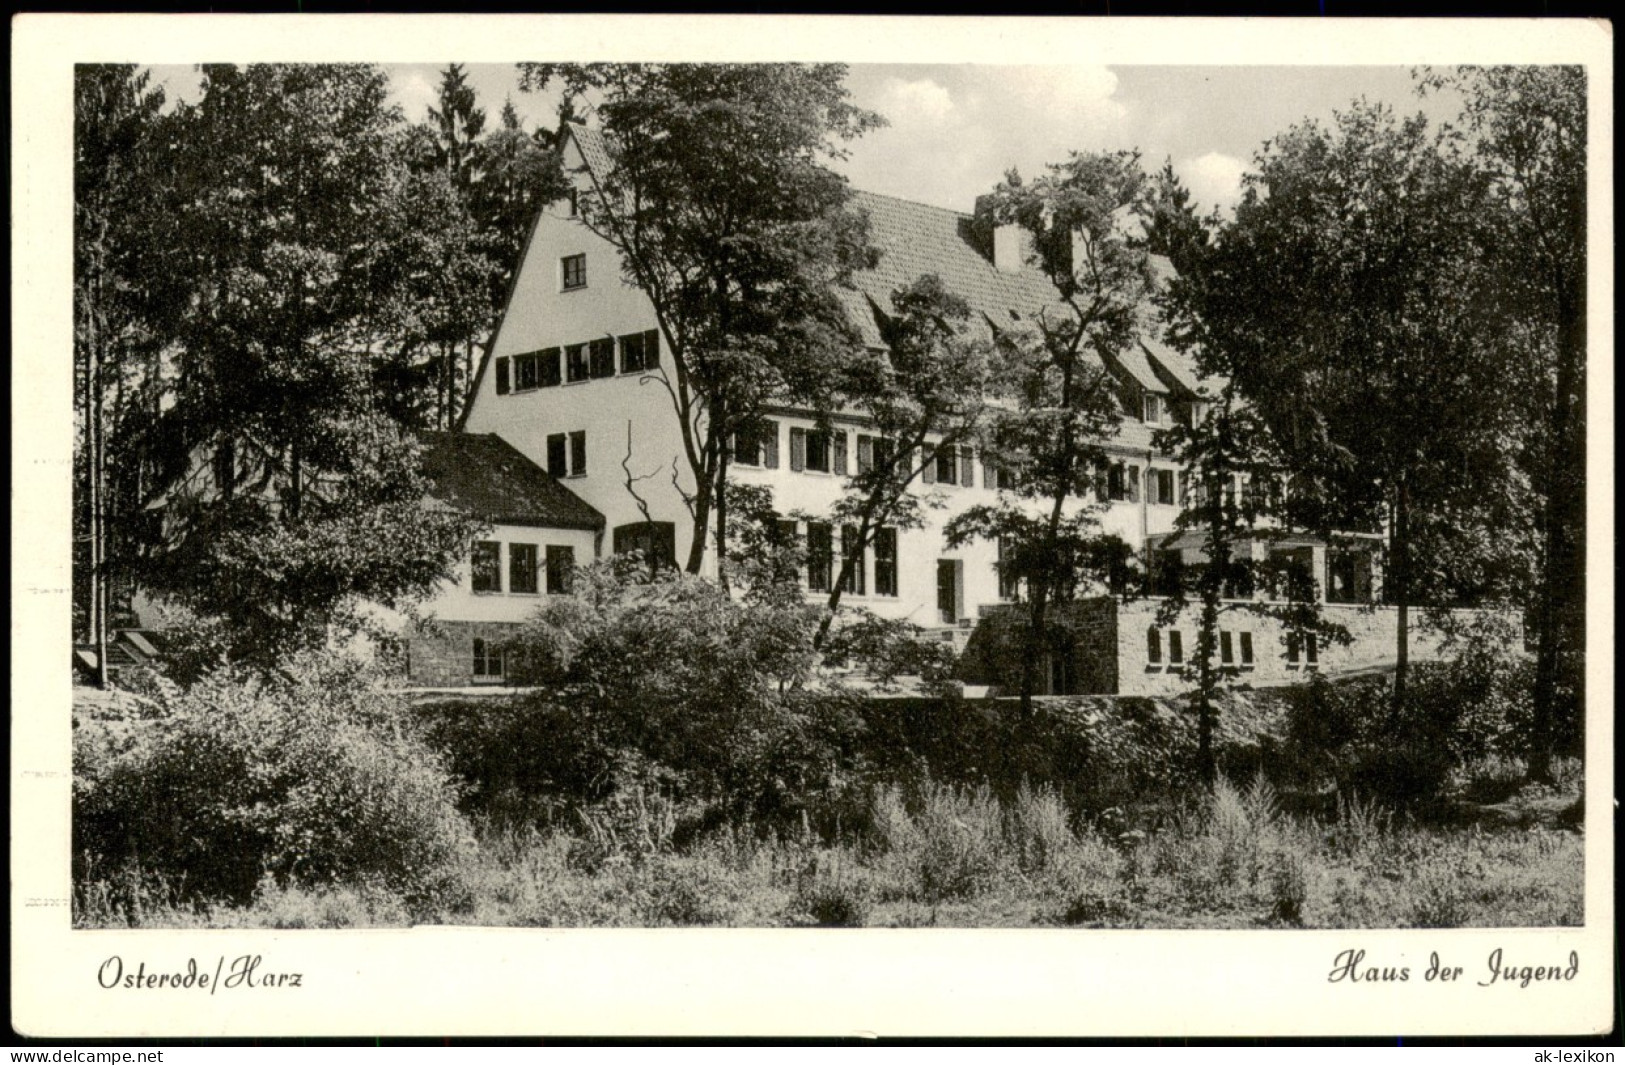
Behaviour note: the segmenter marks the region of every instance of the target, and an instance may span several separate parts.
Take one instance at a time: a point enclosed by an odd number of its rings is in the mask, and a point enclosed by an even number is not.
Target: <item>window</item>
[[[579,213],[579,190],[575,188],[571,188],[568,193],[566,210],[569,217],[577,217]]]
[[[1369,597],[1369,571],[1365,569],[1363,556],[1353,551],[1332,549],[1326,555],[1326,598],[1329,603],[1358,603],[1367,601]]]
[[[815,592],[829,592],[831,585],[831,573],[833,557],[832,528],[829,524],[820,522],[809,522],[807,540],[808,589]]]
[[[1305,634],[1304,640],[1306,665],[1308,669],[1318,669],[1318,641],[1317,634],[1311,632]]]
[[[1143,421],[1148,424],[1159,424],[1163,422],[1164,416],[1164,406],[1163,399],[1160,395],[1153,393],[1146,393],[1144,396]]]
[[[885,468],[892,459],[893,442],[888,439],[859,434],[857,438],[857,471],[859,475],[866,474],[874,470]]]
[[[564,349],[566,368],[566,378],[568,382],[573,383],[587,380],[590,375],[590,367],[587,344],[581,344],[567,345]]]
[[[556,387],[562,383],[560,364],[560,349],[556,347],[541,350],[537,355],[537,359],[539,367],[539,387]]]
[[[546,552],[546,591],[550,594],[565,594],[570,591],[572,574],[575,565],[573,547],[557,545],[548,545]]]
[[[586,269],[586,258],[584,254],[578,254],[562,257],[561,265],[562,288],[567,291],[586,287],[587,282]]]
[[[498,357],[495,361],[495,387],[497,395],[504,395],[510,393],[510,357]]]
[[[1185,583],[1183,553],[1178,550],[1157,550],[1152,557],[1151,588],[1153,594],[1172,596],[1178,594]]]
[[[586,474],[587,459],[586,444],[586,434],[584,430],[569,433],[570,455],[570,476],[580,477]]]
[[[1139,498],[1139,484],[1140,470],[1138,466],[1113,463],[1107,468],[1103,479],[1097,480],[1097,490],[1105,500],[1138,502]]]
[[[1019,595],[1019,581],[1013,564],[1009,557],[1010,552],[1005,537],[999,537],[996,542],[997,558],[996,567],[998,579],[998,595],[1001,600],[1015,600]]]
[[[1247,631],[1239,632],[1240,668],[1244,671],[1251,671],[1254,667],[1254,658],[1252,633]]]
[[[514,363],[516,386],[516,391],[524,391],[536,389],[539,384],[539,360],[538,353],[526,353],[514,357]]]
[[[504,658],[502,650],[492,643],[480,638],[474,638],[472,648],[472,674],[476,682],[485,682],[500,681],[504,675]]]
[[[233,499],[236,480],[235,471],[235,449],[231,440],[220,444],[213,453],[212,470],[215,486],[223,499]]]
[[[778,425],[775,421],[765,420],[756,425],[745,427],[735,434],[733,456],[733,462],[740,465],[778,468]]]
[[[842,569],[847,573],[841,584],[842,591],[847,594],[862,595],[867,594],[864,554],[858,528],[854,526],[844,526],[842,530]]]
[[[819,432],[807,433],[805,469],[822,472],[830,472],[831,468],[829,439],[829,435]]]
[[[876,530],[874,542],[874,582],[876,595],[894,597],[898,596],[897,541],[897,529],[890,527],[883,527]]]
[[[472,590],[477,593],[501,593],[501,544],[496,541],[475,541],[472,550]]]
[[[1220,631],[1219,636],[1221,664],[1226,667],[1232,666],[1234,661],[1233,633],[1226,631]]]
[[[1297,602],[1309,602],[1314,600],[1316,592],[1312,566],[1312,547],[1272,549],[1269,557],[1272,597]]]
[[[842,431],[826,432],[792,427],[791,432],[791,469],[797,471],[804,470],[845,475],[847,463],[846,452],[846,433]]]
[[[936,482],[953,486],[959,483],[958,472],[958,451],[953,445],[943,445],[936,450],[934,462]]]
[[[1168,664],[1170,670],[1182,670],[1184,663],[1183,644],[1181,631],[1171,628],[1168,632]]]
[[[537,590],[537,548],[536,544],[514,543],[509,545],[509,593],[535,594]]]
[[[670,568],[675,566],[675,527],[672,522],[637,522],[619,526],[614,529],[612,539],[612,550],[618,554],[641,552],[657,568],[663,567]]]
[[[1147,631],[1147,659],[1149,668],[1156,669],[1162,666],[1162,635],[1160,630],[1155,627],[1150,627]]]
[[[596,379],[614,376],[616,371],[615,360],[615,342],[613,338],[606,337],[589,341],[589,376]]]
[[[644,332],[624,335],[619,338],[621,353],[620,373],[636,373],[654,369],[658,366],[659,335],[658,330],[649,330]]]
[[[1154,468],[1148,471],[1147,482],[1150,503],[1158,505],[1173,505],[1176,501],[1176,476],[1174,470]]]
[[[567,434],[559,433],[549,435],[546,440],[547,470],[553,477],[562,478],[568,476],[567,453]]]

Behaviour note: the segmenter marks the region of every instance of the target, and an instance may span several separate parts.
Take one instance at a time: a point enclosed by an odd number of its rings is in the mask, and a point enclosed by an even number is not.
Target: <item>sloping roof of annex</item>
[[[424,444],[423,469],[432,484],[433,498],[491,523],[569,529],[601,530],[605,525],[605,516],[497,435],[456,432],[425,432],[419,435]]]

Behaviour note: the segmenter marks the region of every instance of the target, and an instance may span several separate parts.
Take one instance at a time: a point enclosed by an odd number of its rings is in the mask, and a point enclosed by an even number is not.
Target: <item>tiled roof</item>
[[[583,156],[589,171],[596,175],[607,174],[612,167],[612,160],[606,139],[600,131],[579,125],[572,125],[569,130]]]
[[[1001,272],[979,251],[970,238],[971,217],[966,214],[863,191],[854,191],[852,204],[869,215],[872,242],[881,254],[876,268],[856,274],[852,280],[853,290],[842,294],[867,343],[878,345],[881,340],[864,296],[885,310],[891,308],[891,294],[927,274],[936,274],[946,287],[995,324],[1006,325],[1013,322],[1012,312],[1028,320],[1046,308],[1059,308],[1059,293],[1038,271]]]
[[[427,432],[422,434],[424,472],[433,484],[432,496],[441,501],[493,523],[593,530],[604,528],[604,516],[502,439],[494,434]]]
[[[937,274],[946,288],[966,301],[974,313],[999,326],[1033,318],[1046,309],[1060,309],[1060,294],[1041,273],[1028,267],[1016,272],[999,271],[971,236],[971,215],[855,189],[852,204],[869,216],[871,241],[881,254],[875,269],[858,272],[836,293],[868,346],[883,346],[873,307],[890,310],[892,293],[927,274]],[[1160,341],[1155,309],[1147,305],[1142,349],[1130,349],[1118,359],[1120,369],[1140,387],[1157,392],[1195,392],[1199,379],[1189,360]],[[590,171],[605,172],[613,164],[608,143],[601,131],[574,125],[570,130]],[[1167,281],[1174,269],[1164,256],[1152,256],[1152,269],[1159,282]]]

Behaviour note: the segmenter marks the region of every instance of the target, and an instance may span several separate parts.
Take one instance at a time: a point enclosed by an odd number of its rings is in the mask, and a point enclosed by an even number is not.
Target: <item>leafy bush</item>
[[[622,770],[631,765],[654,767],[677,797],[704,799],[726,808],[727,814],[781,824],[798,820],[820,805],[845,797],[860,766],[852,755],[852,741],[862,728],[850,695],[807,689],[816,660],[812,647],[817,611],[805,605],[757,597],[735,599],[713,582],[670,571],[655,572],[614,559],[577,572],[573,595],[551,598],[511,644],[511,672],[522,681],[547,686],[548,694],[506,709],[508,751],[523,751],[544,769],[510,767],[503,776],[520,787],[558,790],[564,797],[597,800],[636,783]],[[491,756],[459,754],[458,762],[477,762]]]
[[[248,902],[267,874],[279,885],[374,885],[396,891],[421,914],[461,902],[457,871],[471,848],[471,834],[455,807],[456,791],[438,758],[411,730],[399,697],[380,686],[357,664],[337,656],[311,653],[294,658],[276,675],[213,672],[186,690],[158,680],[136,713],[88,710],[76,715],[74,831],[79,874],[129,862],[175,879],[184,897]]]
[[[1391,678],[1369,678],[1333,683],[1318,676],[1293,695],[1289,714],[1291,739],[1349,794],[1378,795],[1400,808],[1429,804],[1450,786],[1464,767],[1494,756],[1519,755],[1528,734],[1533,682],[1531,663],[1472,650],[1451,661],[1413,665],[1403,707],[1393,708]]]

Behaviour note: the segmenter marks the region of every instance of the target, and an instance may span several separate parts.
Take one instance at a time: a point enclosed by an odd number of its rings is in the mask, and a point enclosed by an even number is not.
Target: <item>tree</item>
[[[1517,425],[1509,439],[1522,442],[1516,461],[1532,492],[1536,541],[1532,546],[1527,616],[1535,629],[1537,648],[1529,774],[1535,780],[1550,780],[1550,758],[1563,722],[1579,721],[1584,677],[1587,243],[1587,78],[1583,67],[1468,67],[1423,77],[1423,89],[1454,87],[1465,96],[1462,124],[1473,137],[1478,160],[1491,177],[1495,228],[1491,246],[1495,304],[1511,312],[1503,335],[1511,342],[1499,366],[1512,375],[1500,391],[1516,405]]]
[[[648,295],[671,357],[672,373],[665,379],[678,419],[691,488],[684,490],[693,526],[686,569],[700,572],[713,530],[719,564],[726,552],[729,442],[775,399],[827,411],[841,365],[858,344],[831,288],[852,270],[871,263],[864,218],[849,210],[847,183],[824,164],[843,155],[839,145],[878,125],[880,118],[849,103],[843,83],[845,68],[834,64],[521,64],[523,89],[539,89],[554,77],[563,81],[567,102],[591,95],[612,164],[579,206],[584,223],[618,250],[626,279]]]
[[[413,446],[378,408],[371,381],[372,347],[381,309],[399,282],[400,251],[384,218],[400,188],[400,114],[386,105],[386,80],[378,68],[323,65],[205,66],[201,99],[175,115],[173,226],[164,251],[186,293],[163,324],[175,369],[166,408],[147,424],[148,448],[163,458],[152,496],[167,501],[165,527],[142,564],[146,585],[199,610],[234,622],[239,657],[260,657],[317,637],[345,604],[361,596],[387,602],[427,590],[465,549],[472,523],[458,514],[426,508]]]
[[[872,308],[886,347],[885,355],[853,361],[840,392],[861,408],[872,424],[874,436],[859,439],[857,467],[830,516],[843,528],[842,561],[837,579],[833,581],[815,644],[823,644],[845,592],[882,527],[913,528],[921,524],[922,499],[911,488],[942,447],[952,451],[969,443],[978,429],[984,412],[991,345],[969,333],[970,305],[946,289],[938,276],[928,275],[891,294],[891,312]]]
[[[1413,561],[1419,540],[1431,551],[1448,552],[1450,527],[1436,518],[1462,493],[1493,488],[1498,422],[1482,370],[1492,312],[1481,300],[1488,183],[1418,116],[1400,121],[1385,108],[1361,103],[1337,116],[1332,129],[1305,122],[1265,144],[1247,178],[1234,223],[1219,231],[1206,266],[1183,289],[1187,320],[1206,349],[1221,353],[1237,388],[1269,426],[1298,488],[1292,520],[1318,532],[1384,527],[1387,535],[1386,599],[1397,607],[1395,709],[1405,700],[1411,605],[1431,592]]]
[[[145,212],[163,168],[158,164],[164,93],[149,87],[150,77],[133,66],[79,65],[74,75],[74,205],[75,489],[79,504],[74,511],[75,565],[74,608],[81,640],[95,646],[99,684],[106,686],[107,632],[112,605],[109,586],[122,553],[110,542],[118,535],[117,502],[110,500],[109,468],[119,461],[124,426],[133,409],[143,407],[153,384],[140,373],[157,354],[148,325],[151,307],[143,228],[151,219]]]
[[[1048,651],[1047,617],[1050,606],[1071,597],[1080,586],[1122,571],[1127,561],[1128,545],[1103,535],[1092,512],[1081,505],[1109,461],[1103,444],[1115,435],[1121,417],[1115,376],[1106,362],[1137,339],[1154,282],[1148,254],[1128,223],[1145,206],[1146,180],[1135,153],[1075,154],[1028,185],[1013,171],[985,202],[991,222],[1016,225],[1032,241],[1030,260],[1055,287],[1060,302],[1037,315],[1028,328],[1002,331],[998,338],[1003,393],[1009,402],[992,413],[988,450],[1014,477],[998,505],[974,507],[952,520],[946,530],[951,544],[988,537],[1004,544],[1003,573],[1024,583],[1030,609],[1021,682],[1022,712],[1030,714],[1037,666]]]

